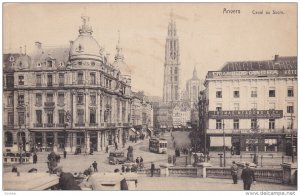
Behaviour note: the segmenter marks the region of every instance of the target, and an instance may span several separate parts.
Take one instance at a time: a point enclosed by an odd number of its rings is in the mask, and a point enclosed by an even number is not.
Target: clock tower
[[[166,39],[165,50],[164,76],[163,95],[163,101],[166,103],[172,103],[180,101],[180,66],[179,41],[177,35],[176,28],[176,24],[173,18],[173,13],[171,13],[170,21],[168,25],[168,34]]]

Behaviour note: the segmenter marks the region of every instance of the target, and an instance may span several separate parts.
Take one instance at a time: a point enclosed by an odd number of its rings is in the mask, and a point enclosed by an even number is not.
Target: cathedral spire
[[[193,75],[193,79],[198,79],[197,75],[197,71],[195,66],[194,65]]]
[[[124,56],[122,52],[122,48],[120,44],[120,30],[118,30],[118,41],[116,46],[116,50],[117,52],[115,56],[115,61],[121,60],[122,62],[124,60]]]
[[[82,25],[79,29],[79,33],[82,34],[89,34],[91,35],[93,31],[92,32],[92,28],[89,24],[89,19],[90,19],[87,15],[83,14],[82,15],[81,17],[82,21]]]

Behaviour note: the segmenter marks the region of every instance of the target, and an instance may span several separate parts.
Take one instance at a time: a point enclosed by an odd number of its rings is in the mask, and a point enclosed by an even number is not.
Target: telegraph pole
[[[293,164],[295,160],[293,159],[295,159],[294,152],[294,148],[295,150],[293,143],[294,145],[293,139],[294,141],[294,137],[293,134],[294,136],[293,125],[293,120],[295,116],[292,115],[294,113],[291,113],[291,141],[292,153],[292,162]]]
[[[224,160],[224,165],[223,163],[224,167],[226,167],[226,154],[225,139],[225,132],[224,127],[225,123],[224,125],[224,119],[222,119],[222,123],[223,133],[223,146]]]

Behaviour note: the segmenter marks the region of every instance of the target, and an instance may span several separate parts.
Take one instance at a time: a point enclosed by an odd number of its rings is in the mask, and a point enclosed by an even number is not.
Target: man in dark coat
[[[231,173],[234,185],[235,184],[237,184],[237,179],[238,167],[235,162],[234,160],[232,163],[231,169]]]
[[[64,152],[64,159],[66,159],[67,153],[65,149]]]
[[[61,177],[59,179],[58,189],[65,190],[81,190],[81,189],[77,184],[74,177],[71,173],[64,173],[61,168],[58,168],[56,171],[57,176]]]
[[[155,166],[153,162],[151,162],[151,168],[150,169],[151,173],[151,177],[153,177],[154,172],[155,168]]]
[[[36,164],[37,162],[37,157],[36,153],[34,153],[33,158],[33,164]]]
[[[98,172],[97,166],[97,162],[95,160],[92,165],[94,169],[94,172]]]
[[[256,182],[254,172],[250,167],[248,161],[246,164],[246,169],[245,167],[242,171],[241,177],[243,181],[244,185],[244,190],[250,190],[250,188],[253,181],[254,185]]]

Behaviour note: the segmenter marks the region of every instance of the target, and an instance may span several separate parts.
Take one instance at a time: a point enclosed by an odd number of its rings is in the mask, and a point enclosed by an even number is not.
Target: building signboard
[[[212,119],[249,119],[254,118],[261,119],[278,118],[282,118],[283,116],[283,110],[235,110],[233,111],[209,111],[209,118]]]
[[[209,71],[207,77],[208,78],[224,78],[229,77],[227,78],[238,77],[273,77],[292,76],[297,76],[297,71],[296,69],[293,69],[289,70],[264,70],[246,71],[215,71]]]

